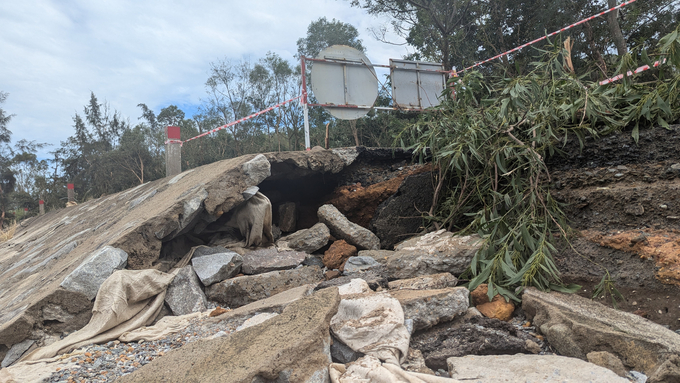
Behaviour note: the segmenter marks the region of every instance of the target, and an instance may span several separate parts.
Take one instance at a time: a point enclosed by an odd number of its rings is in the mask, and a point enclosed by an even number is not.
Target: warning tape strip
[[[286,104],[301,98],[303,96],[301,95],[295,97],[277,104],[265,109],[240,119],[218,127],[183,141],[179,140],[168,140],[164,143],[178,143],[182,145],[187,142],[200,138],[235,125],[261,115]]]
[[[644,65],[639,67],[633,71],[628,71],[625,76],[631,76],[638,73],[651,69],[653,67],[657,67],[662,64],[666,63],[666,59],[663,60],[654,62],[651,67],[648,65]],[[599,82],[599,85],[605,85],[619,80],[623,78],[624,77],[623,73],[613,77]]]
[[[624,7],[638,0],[630,0],[621,4],[587,18],[544,36],[534,40],[510,50],[480,62],[476,63],[469,67],[463,69],[457,72],[462,72],[510,54],[520,50],[535,43],[553,36],[567,30],[584,23],[613,11]],[[451,71],[450,73],[455,73],[455,71]]]

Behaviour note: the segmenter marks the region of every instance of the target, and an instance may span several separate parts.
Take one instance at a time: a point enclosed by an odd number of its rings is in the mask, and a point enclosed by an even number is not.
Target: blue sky
[[[9,125],[14,141],[21,139],[36,140],[54,145],[41,153],[42,157],[73,133],[72,118],[76,112],[81,114],[91,92],[135,123],[141,114],[137,104],[144,103],[155,111],[172,104],[180,106],[189,117],[205,94],[204,86],[210,63],[225,58],[237,60],[246,57],[256,60],[271,50],[292,62],[297,39],[306,35],[307,25],[321,17],[334,18],[356,26],[371,62],[386,64],[390,58],[399,58],[411,51],[407,47],[385,44],[375,40],[368,30],[386,24],[390,21],[370,16],[359,9],[350,7],[348,0],[279,1],[273,0],[232,1],[179,0],[173,1],[147,0],[2,0],[0,4],[0,91],[9,92],[9,97],[1,107],[15,116]],[[400,41],[398,37],[391,35],[392,41]]]

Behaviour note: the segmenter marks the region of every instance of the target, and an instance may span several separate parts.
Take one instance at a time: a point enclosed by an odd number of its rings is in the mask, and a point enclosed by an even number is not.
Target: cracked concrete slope
[[[183,172],[176,176],[153,181],[119,193],[91,200],[78,205],[24,221],[13,239],[0,245],[0,358],[12,346],[29,337],[43,343],[53,334],[77,330],[86,324],[91,314],[92,301],[78,289],[68,289],[61,286],[66,278],[77,268],[107,246],[122,250],[127,254],[127,269],[148,269],[159,257],[162,244],[191,230],[200,221],[211,222],[243,201],[242,193],[249,187],[257,185],[266,178],[301,177],[314,173],[337,173],[353,161],[352,153],[319,149],[306,152],[294,152],[248,155],[218,162]]]

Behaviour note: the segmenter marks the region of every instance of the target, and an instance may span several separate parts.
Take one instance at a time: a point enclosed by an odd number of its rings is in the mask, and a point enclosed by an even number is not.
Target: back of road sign
[[[378,80],[374,69],[368,58],[360,50],[342,45],[335,45],[322,50],[317,58],[322,61],[314,61],[311,72],[311,86],[317,100],[330,114],[339,119],[350,120],[356,119],[366,115],[373,105],[378,95]]]
[[[443,64],[415,61],[390,59],[392,90],[392,96],[394,105],[404,109],[423,109],[434,106],[439,105],[439,97],[443,91],[446,84],[446,78],[444,73],[436,71],[443,71]]]

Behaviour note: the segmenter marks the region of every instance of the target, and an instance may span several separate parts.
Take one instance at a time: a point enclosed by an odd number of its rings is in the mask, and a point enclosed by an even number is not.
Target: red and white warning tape
[[[628,71],[625,76],[631,76],[638,73],[651,69],[652,68],[648,65],[644,65],[639,67],[633,71]],[[613,77],[599,82],[599,85],[605,85],[619,80],[623,78],[624,77],[623,73]],[[657,61],[653,63],[652,67],[657,67],[662,64],[666,63],[666,59],[665,59],[661,61]]]
[[[183,141],[179,140],[168,140],[164,143],[179,143],[181,146],[184,143],[203,137],[216,132],[220,130],[225,129],[258,116],[298,99],[299,99],[303,96],[301,95],[295,97],[260,111],[240,119],[218,127]]]
[[[629,0],[619,5],[577,22],[540,38],[534,40],[510,50],[480,62],[478,62],[471,66],[463,69],[457,72],[462,72],[510,54],[520,50],[535,43],[553,36],[567,30],[584,23],[613,11],[629,5],[637,0]],[[451,71],[452,74],[456,71]]]

